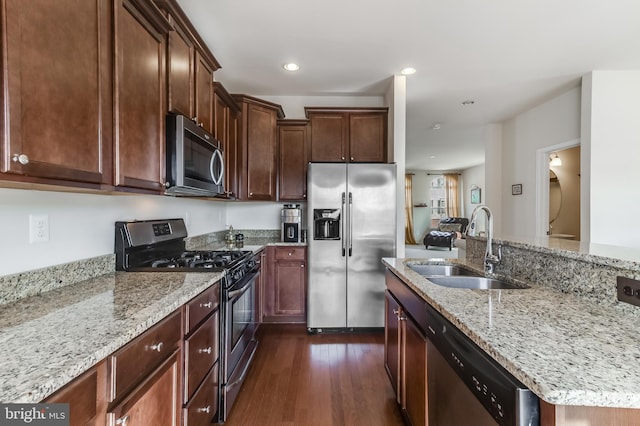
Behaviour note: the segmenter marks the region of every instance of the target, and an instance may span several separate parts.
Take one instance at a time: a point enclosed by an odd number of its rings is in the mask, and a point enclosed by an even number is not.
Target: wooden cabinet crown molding
[[[309,124],[311,120],[305,119],[281,119],[277,120],[277,125],[280,126],[305,126]]]
[[[170,22],[154,4],[147,0],[123,0],[123,5],[132,15],[136,16],[141,24],[146,27],[148,31],[153,31],[159,36],[164,36],[173,28]]]
[[[233,99],[238,103],[242,103],[244,102],[249,103],[276,111],[277,115],[277,119],[284,119],[285,117],[284,111],[281,105],[277,104],[261,99],[251,96],[243,94],[232,94]]]
[[[309,114],[313,114],[315,113],[319,114],[328,113],[381,113],[388,112],[388,107],[354,107],[356,108],[348,107],[305,107],[305,116],[309,119]]]
[[[212,67],[214,71],[222,67],[204,41],[198,33],[184,12],[180,7],[175,0],[153,0],[156,6],[170,15],[176,22],[180,26],[187,31],[193,42],[196,48],[199,52]]]
[[[213,83],[214,93],[218,95],[229,108],[233,111],[237,113],[241,112],[241,108],[236,102],[234,98],[224,87],[222,83],[215,81]]]

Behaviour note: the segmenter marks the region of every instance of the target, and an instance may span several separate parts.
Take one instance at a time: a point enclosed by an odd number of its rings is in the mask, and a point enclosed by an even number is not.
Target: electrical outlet
[[[48,215],[29,215],[29,240],[30,244],[49,241],[49,219]]]
[[[617,279],[617,297],[619,301],[620,301],[638,306],[640,306],[640,281],[634,279],[618,276]]]

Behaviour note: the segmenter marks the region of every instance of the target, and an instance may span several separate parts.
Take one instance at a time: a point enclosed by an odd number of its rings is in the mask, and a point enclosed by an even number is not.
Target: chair
[[[457,237],[458,233],[464,234],[469,223],[468,218],[452,217],[447,217],[441,219],[437,230],[430,230],[425,236],[423,242],[427,250],[430,246],[443,247],[447,247],[451,250]]]

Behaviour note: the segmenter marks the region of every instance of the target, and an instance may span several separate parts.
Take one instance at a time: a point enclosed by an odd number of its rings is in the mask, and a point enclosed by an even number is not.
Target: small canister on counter
[[[238,248],[243,248],[244,244],[244,236],[242,233],[238,233],[235,237],[235,246]]]

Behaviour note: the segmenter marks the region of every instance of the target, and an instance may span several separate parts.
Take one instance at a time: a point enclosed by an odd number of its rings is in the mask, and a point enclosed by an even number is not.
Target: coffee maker
[[[300,204],[285,204],[281,213],[281,237],[283,242],[301,242],[301,213]]]

